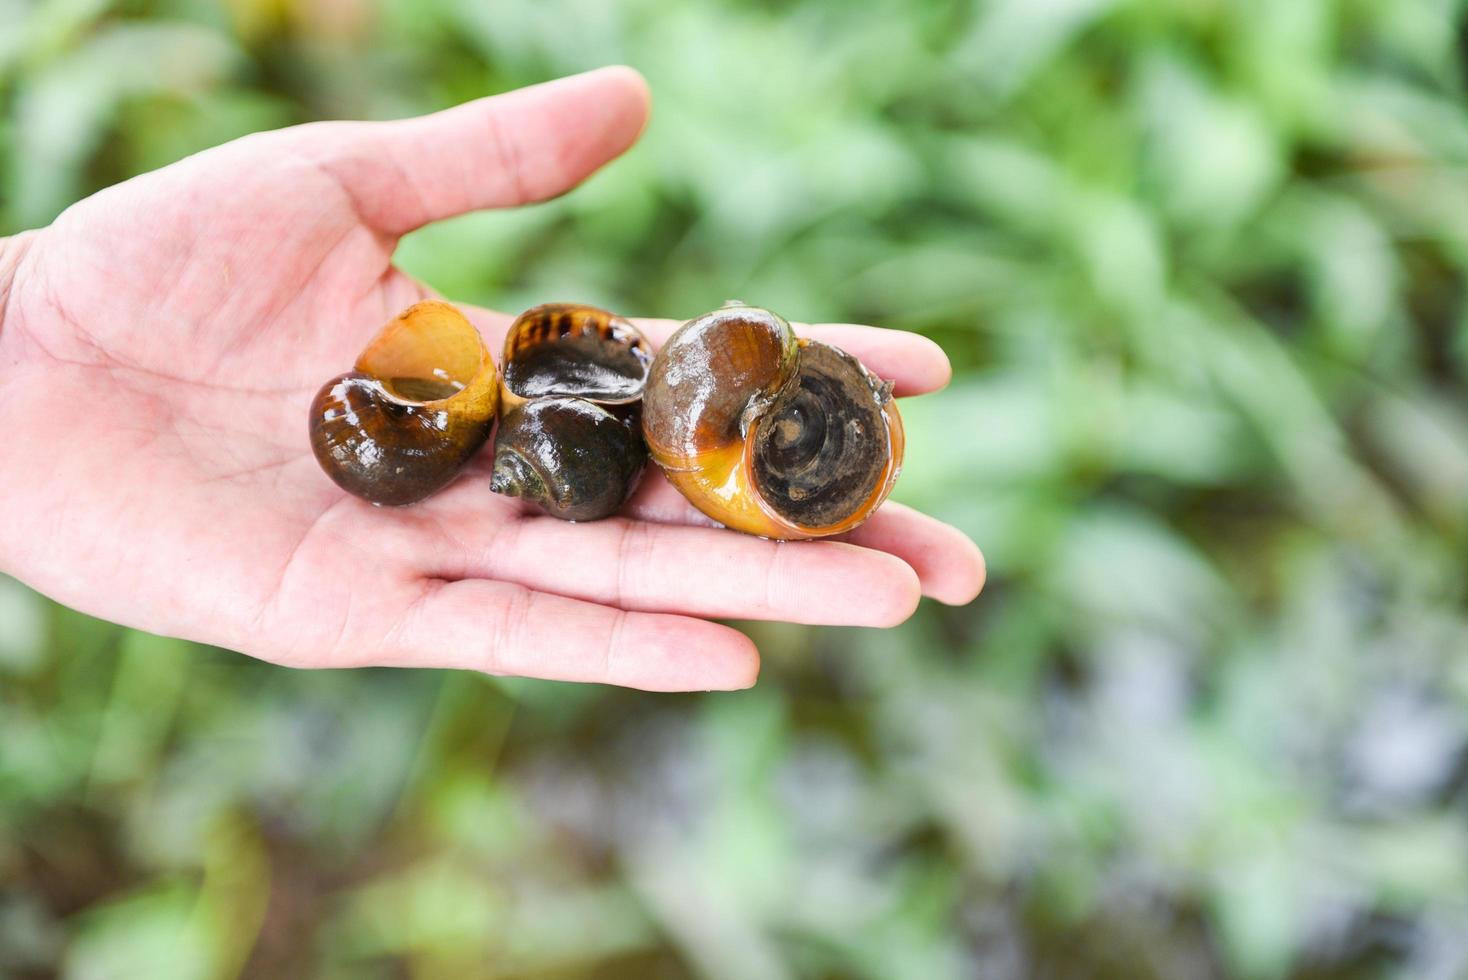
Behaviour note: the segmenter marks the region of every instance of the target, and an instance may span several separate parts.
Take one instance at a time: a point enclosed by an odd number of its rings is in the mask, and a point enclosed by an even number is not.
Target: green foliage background
[[[0,228],[36,227],[91,190],[240,134],[321,117],[402,116],[609,62],[637,65],[655,89],[655,121],[636,151],[569,197],[521,212],[471,215],[405,241],[402,263],[451,297],[509,308],[574,297],[635,313],[687,317],[737,294],[804,320],[855,320],[923,331],[947,347],[958,371],[952,388],[905,408],[911,445],[898,497],[962,526],[987,549],[990,587],[969,609],[928,608],[895,632],[749,626],[768,657],[761,685],[749,694],[675,697],[424,672],[299,673],[86,620],[0,579],[0,975],[350,977],[1460,977],[1468,974],[1468,397],[1468,112],[1464,112],[1465,31],[1460,0],[752,0],[694,3],[665,0],[47,0],[0,0]]]

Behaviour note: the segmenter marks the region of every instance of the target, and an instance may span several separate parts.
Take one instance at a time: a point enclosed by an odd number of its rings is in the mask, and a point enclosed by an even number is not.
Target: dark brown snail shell
[[[772,538],[811,538],[843,533],[862,524],[888,496],[900,471],[904,445],[903,427],[889,385],[869,373],[857,359],[830,345],[797,338],[788,322],[768,310],[734,303],[684,324],[659,351],[651,367],[643,401],[643,433],[652,457],[670,481],[702,512],[733,529]]]
[[[528,400],[501,417],[491,489],[498,493],[533,500],[550,515],[567,520],[588,521],[608,516],[620,507],[644,469],[646,453],[635,413],[613,411],[581,398],[550,396]]]
[[[325,472],[345,491],[376,504],[401,505],[421,500],[446,486],[490,436],[499,394],[496,368],[475,327],[457,310],[446,302],[426,301],[410,307],[383,328],[359,355],[353,371],[328,381],[314,398],[310,411],[310,439],[315,456]]]
[[[505,341],[501,387],[501,419],[496,441],[492,490],[533,501],[552,516],[575,521],[595,520],[614,513],[635,488],[647,460],[640,427],[640,399],[653,352],[632,323],[598,308],[571,304],[546,304],[524,312],[510,327]]]

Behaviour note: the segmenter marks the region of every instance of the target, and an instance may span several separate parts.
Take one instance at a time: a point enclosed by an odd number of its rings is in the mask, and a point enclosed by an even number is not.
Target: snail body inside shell
[[[498,399],[498,378],[492,358],[472,324],[449,304],[430,300],[410,307],[384,327],[359,355],[354,370],[328,381],[314,398],[309,414],[311,447],[322,469],[345,491],[377,504],[400,505],[423,499],[447,485],[490,435]]]
[[[687,323],[675,333],[654,360],[644,398],[643,426],[650,453],[669,479],[697,508],[730,528],[774,538],[822,537],[851,530],[868,518],[891,491],[900,470],[904,443],[902,425],[889,386],[872,375],[853,357],[829,345],[797,338],[787,322],[767,310],[734,304]]]
[[[604,310],[573,304],[548,304],[526,311],[509,327],[504,347],[500,429],[497,436],[492,490],[533,501],[552,516],[579,521],[598,519],[614,513],[638,484],[647,457],[640,430],[640,399],[653,352],[633,324]]]

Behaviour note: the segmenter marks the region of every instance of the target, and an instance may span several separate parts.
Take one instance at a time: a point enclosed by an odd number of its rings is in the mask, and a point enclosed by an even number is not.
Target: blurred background
[[[721,0],[526,0],[0,0],[0,231],[40,226],[90,191],[244,133],[325,117],[400,117],[610,62],[638,66],[655,90],[655,119],[639,148],[571,196],[536,208],[460,218],[405,240],[401,264],[452,297],[510,309],[571,297],[638,314],[689,317],[735,295],[804,320],[858,320],[921,331],[945,345],[957,369],[949,390],[908,404],[909,462],[896,497],[960,525],[986,548],[991,583],[968,609],[925,608],[890,632],[748,625],[767,656],[761,684],[748,694],[676,697],[428,671],[295,672],[85,619],[0,578],[0,975],[97,977],[1329,978],[1468,977],[1468,114],[1463,103],[1468,27],[1460,0]]]

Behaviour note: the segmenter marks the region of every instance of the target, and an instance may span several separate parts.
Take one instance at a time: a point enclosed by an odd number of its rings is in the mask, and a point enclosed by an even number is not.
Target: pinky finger
[[[733,690],[750,687],[758,675],[759,654],[750,640],[734,629],[691,617],[633,612],[529,590],[516,585],[479,579],[452,581],[428,580],[394,635],[395,650],[387,651],[395,665],[469,669],[495,674],[614,685],[657,691]]]

